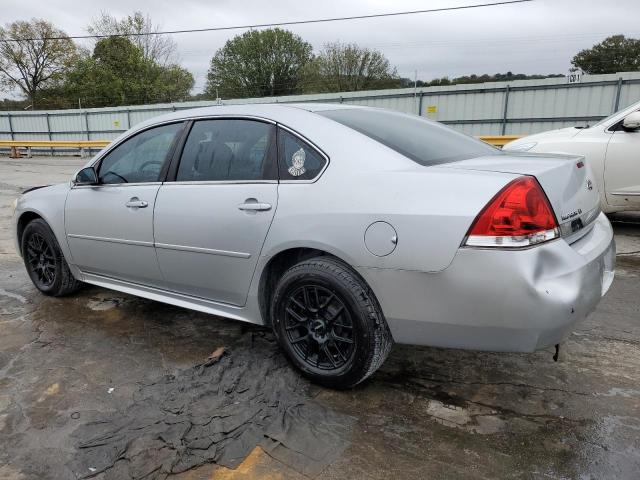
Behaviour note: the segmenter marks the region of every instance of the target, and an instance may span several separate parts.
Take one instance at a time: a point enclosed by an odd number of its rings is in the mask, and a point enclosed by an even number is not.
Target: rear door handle
[[[248,199],[245,203],[238,205],[238,209],[245,211],[267,211],[271,209],[272,205],[268,203],[257,202],[255,199]]]
[[[134,208],[132,209],[141,208],[145,208],[148,206],[148,202],[141,200],[137,197],[133,197],[124,205],[128,208]]]

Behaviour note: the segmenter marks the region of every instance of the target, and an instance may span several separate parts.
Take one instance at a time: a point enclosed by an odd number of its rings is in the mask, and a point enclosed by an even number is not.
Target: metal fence
[[[340,103],[381,107],[424,116],[442,122],[471,135],[522,135],[567,126],[592,123],[640,99],[640,71],[614,74],[583,76],[579,83],[569,83],[563,78],[501,82],[408,89],[404,89],[223,100],[222,104],[317,102]],[[0,140],[111,140],[137,123],[165,112],[217,104],[211,101],[90,109],[0,112]]]

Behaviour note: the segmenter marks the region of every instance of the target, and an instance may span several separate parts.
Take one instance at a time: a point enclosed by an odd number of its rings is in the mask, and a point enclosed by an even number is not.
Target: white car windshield
[[[621,119],[625,117],[629,114],[635,111],[640,110],[640,102],[636,102],[627,108],[621,111],[618,111],[594,124],[591,128],[596,127],[607,124],[609,121]]]

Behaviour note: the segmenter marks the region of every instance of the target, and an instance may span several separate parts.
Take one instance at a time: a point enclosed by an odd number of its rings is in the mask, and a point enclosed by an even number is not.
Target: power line
[[[498,46],[503,47],[508,47],[515,44],[532,45],[538,45],[543,42],[550,43],[562,43],[582,41],[588,39],[598,39],[604,36],[609,36],[613,34],[609,33],[584,33],[582,34],[565,34],[522,36],[492,37],[487,37],[470,39],[442,40],[426,40],[411,42],[406,42],[358,43],[359,46],[367,48],[388,50],[395,49],[420,48],[429,47],[437,48],[453,47],[462,47],[485,48],[488,46],[494,47]],[[201,56],[206,53],[211,53],[211,47],[203,48],[183,50],[179,53],[181,57]],[[640,32],[628,32],[627,35],[640,35]]]
[[[452,7],[446,7],[431,9],[396,12],[328,18],[281,22],[234,26],[201,28],[199,29],[188,29],[153,32],[145,32],[126,34],[85,35],[65,36],[58,36],[34,38],[14,39],[0,39],[0,41],[7,42],[34,41],[52,40],[75,39],[106,38],[127,36],[143,36],[207,32],[258,28],[334,22],[339,21],[346,21],[409,15],[471,9],[522,3],[534,1],[532,0],[508,0],[490,3],[475,4]]]

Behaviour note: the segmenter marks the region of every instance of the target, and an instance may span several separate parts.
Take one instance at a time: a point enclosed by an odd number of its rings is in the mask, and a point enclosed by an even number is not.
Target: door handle
[[[141,200],[137,197],[132,197],[129,201],[125,203],[126,208],[131,208],[135,209],[140,208],[145,208],[148,206],[148,202]]]
[[[245,211],[267,211],[271,209],[272,205],[268,203],[257,202],[255,199],[248,199],[242,204],[238,205],[238,209]]]

